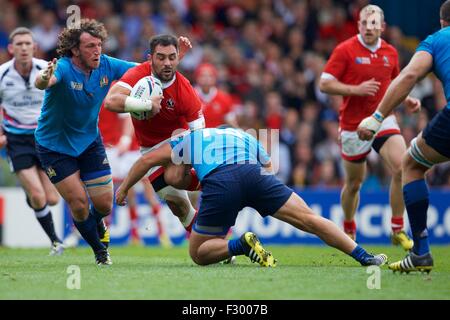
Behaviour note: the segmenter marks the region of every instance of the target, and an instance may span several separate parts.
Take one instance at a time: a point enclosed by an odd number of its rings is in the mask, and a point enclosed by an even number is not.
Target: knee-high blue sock
[[[403,188],[404,199],[413,237],[414,243],[413,251],[415,254],[422,255],[430,252],[429,247],[427,225],[427,212],[429,204],[429,194],[425,179],[420,179],[406,184]]]
[[[353,258],[359,262],[364,265],[366,265],[369,258],[373,258],[373,255],[370,254],[366,252],[366,250],[358,245],[357,245],[353,251],[350,254]]]
[[[245,250],[241,243],[240,239],[233,239],[228,241],[228,250],[230,254],[230,255],[234,256],[243,255],[245,254]]]
[[[97,223],[93,215],[89,214],[88,218],[84,221],[75,221],[74,219],[74,224],[79,231],[82,236],[91,247],[94,252],[105,249],[105,247],[100,241],[97,229]]]

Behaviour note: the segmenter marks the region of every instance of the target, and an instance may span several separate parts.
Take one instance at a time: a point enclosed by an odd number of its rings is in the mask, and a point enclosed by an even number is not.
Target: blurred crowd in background
[[[217,68],[218,87],[231,94],[238,123],[241,128],[268,128],[280,130],[280,152],[278,177],[292,187],[340,188],[343,179],[338,138],[338,113],[341,97],[325,95],[318,90],[318,82],[323,68],[334,46],[358,33],[357,22],[360,9],[371,2],[367,0],[176,0],[144,1],[98,0],[94,1],[38,0],[7,1],[0,0],[0,64],[10,59],[7,51],[8,35],[17,26],[26,26],[32,29],[38,46],[36,56],[47,60],[55,57],[58,34],[66,25],[67,7],[74,3],[80,7],[82,18],[94,18],[104,23],[110,36],[104,44],[104,53],[126,60],[140,62],[145,61],[148,53],[148,40],[155,34],[167,33],[189,37],[194,47],[182,60],[178,69],[195,84],[195,70],[202,62],[209,62]],[[419,114],[407,114],[401,106],[397,111],[402,131],[407,143],[420,132],[435,113],[446,104],[440,83],[430,75],[415,87],[412,95],[422,100],[423,108]],[[399,53],[401,68],[409,61],[420,39],[403,36],[400,28],[388,24],[383,38],[396,47]],[[363,186],[363,190],[376,191],[387,187],[390,173],[382,166],[374,150],[368,158],[368,177]],[[432,186],[450,186],[450,168],[448,163],[434,168],[427,177]],[[8,184],[11,178],[3,170],[0,174],[0,186]]]

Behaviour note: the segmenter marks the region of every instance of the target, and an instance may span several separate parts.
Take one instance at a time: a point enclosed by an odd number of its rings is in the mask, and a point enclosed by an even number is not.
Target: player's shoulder
[[[138,80],[146,76],[150,76],[151,74],[151,66],[148,60],[145,62],[137,65],[127,70],[128,71],[124,74],[124,78],[125,76],[128,78],[132,78],[137,81]]]
[[[186,78],[183,74],[178,71],[176,71],[176,82],[182,85],[192,86],[191,85],[190,80]]]
[[[13,58],[12,60],[10,60],[0,65],[0,77],[3,77],[4,73],[8,70],[10,69],[14,62]]]
[[[357,37],[357,35],[343,41],[336,46],[334,50],[342,50],[346,51],[349,50],[353,50],[356,48],[357,48],[359,41]]]
[[[383,39],[381,39],[381,47],[397,55],[398,55],[398,52],[396,48],[385,40]]]
[[[71,64],[71,59],[68,57],[62,57],[57,60],[57,64],[56,64],[58,69],[65,68],[69,68]]]
[[[232,99],[231,95],[227,92],[217,88],[216,99],[220,99],[220,100],[228,103],[232,103]]]
[[[32,60],[33,65],[37,67],[39,69],[45,69],[47,67],[48,63],[47,61],[42,59],[36,58],[33,57]]]
[[[425,40],[430,41],[428,42],[438,43],[444,41],[442,42],[448,43],[448,42],[450,39],[450,27],[446,27],[439,30],[434,33],[429,35]]]

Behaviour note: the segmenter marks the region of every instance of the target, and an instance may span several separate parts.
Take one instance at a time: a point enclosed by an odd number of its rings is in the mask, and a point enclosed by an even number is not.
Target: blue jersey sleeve
[[[250,152],[255,151],[256,151],[256,156],[257,160],[260,164],[265,165],[269,163],[270,162],[270,158],[266,151],[263,147],[252,135],[248,134],[247,134],[249,141],[249,143],[255,145],[256,147],[257,148],[250,147]]]
[[[105,55],[105,57],[108,61],[111,68],[113,79],[116,80],[120,79],[125,72],[129,69],[137,65],[137,63],[123,60],[115,58]]]
[[[433,34],[434,35],[430,35],[424,40],[420,43],[416,50],[416,52],[423,51],[430,53],[433,57],[434,55],[434,45],[433,47],[435,35]]]

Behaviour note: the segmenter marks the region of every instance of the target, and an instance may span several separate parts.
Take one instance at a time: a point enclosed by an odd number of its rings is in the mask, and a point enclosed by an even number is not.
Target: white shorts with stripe
[[[397,134],[401,134],[400,128],[397,122],[395,115],[389,115],[383,122],[379,131],[375,137],[371,140],[367,141],[360,140],[358,136],[356,131],[348,131],[344,130],[340,131],[341,146],[341,155],[344,160],[351,161],[356,161],[360,160],[365,159],[370,152],[372,147],[373,142],[377,139],[387,135]]]

